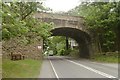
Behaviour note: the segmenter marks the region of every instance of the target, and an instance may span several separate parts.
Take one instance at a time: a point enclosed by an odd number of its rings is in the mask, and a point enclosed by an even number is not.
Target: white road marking
[[[54,72],[57,79],[59,80],[59,78],[55,69],[51,61],[52,60],[49,60],[52,67],[53,71]]]
[[[75,64],[80,66],[84,68],[94,72],[101,75],[106,77],[109,78],[118,78],[116,77],[115,77],[106,73],[99,71],[95,69],[89,67],[81,64],[79,63],[74,62],[74,61],[69,60],[65,59],[68,61]]]
[[[107,66],[112,68],[116,68],[114,69],[118,68],[118,64],[112,65],[114,66],[107,64],[102,63],[98,62],[100,63],[96,62],[90,62],[92,63],[99,64],[103,66]]]

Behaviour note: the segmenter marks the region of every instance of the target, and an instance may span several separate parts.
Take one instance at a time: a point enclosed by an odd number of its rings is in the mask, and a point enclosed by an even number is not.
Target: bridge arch
[[[90,58],[91,52],[91,48],[90,50],[91,46],[90,48],[91,42],[91,38],[88,33],[85,32],[75,28],[65,27],[61,27],[59,28],[55,28],[51,30],[52,34],[52,36],[64,36],[69,37],[75,40],[76,40],[77,44],[78,42],[79,48],[80,57],[85,58]]]

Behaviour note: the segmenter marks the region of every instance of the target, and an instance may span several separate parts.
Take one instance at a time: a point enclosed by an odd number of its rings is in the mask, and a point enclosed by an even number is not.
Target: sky
[[[74,8],[80,4],[80,0],[45,0],[43,4],[44,4],[44,6],[48,7],[54,11],[52,12],[58,12],[63,11],[61,12],[66,12]]]

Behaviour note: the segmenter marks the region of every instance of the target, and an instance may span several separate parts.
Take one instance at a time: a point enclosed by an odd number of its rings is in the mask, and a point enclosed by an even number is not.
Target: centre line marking
[[[55,73],[56,78],[59,80],[59,78],[55,69],[50,59],[49,60],[51,65],[54,73]]]
[[[74,62],[74,61],[69,60],[65,59],[68,61],[75,64],[80,66],[84,68],[94,72],[101,75],[106,77],[109,78],[118,78],[111,75],[105,73],[97,70],[89,67],[81,64],[79,63]]]

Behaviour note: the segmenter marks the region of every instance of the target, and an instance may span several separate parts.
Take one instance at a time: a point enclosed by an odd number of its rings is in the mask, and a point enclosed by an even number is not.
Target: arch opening
[[[91,39],[89,35],[90,34],[88,34],[85,32],[75,28],[63,27],[59,28],[56,28],[52,30],[51,29],[52,35],[53,36],[62,36],[69,37],[73,39],[78,43],[79,53],[79,57],[84,58],[90,58],[90,56],[91,52],[90,54],[91,50],[90,52]]]

